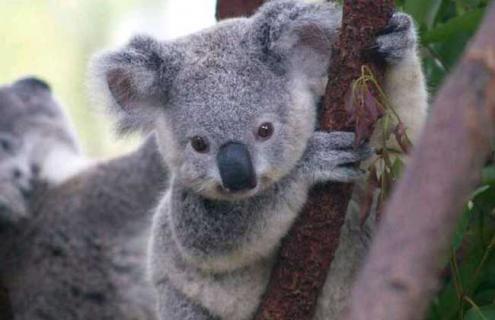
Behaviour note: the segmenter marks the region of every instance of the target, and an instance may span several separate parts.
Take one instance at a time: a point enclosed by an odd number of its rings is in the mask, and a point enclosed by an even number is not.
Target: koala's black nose
[[[251,159],[250,154],[247,148],[244,144],[237,142],[229,142],[220,147],[217,156],[217,162],[223,186],[231,191],[239,191],[253,189],[256,185],[256,178]]]

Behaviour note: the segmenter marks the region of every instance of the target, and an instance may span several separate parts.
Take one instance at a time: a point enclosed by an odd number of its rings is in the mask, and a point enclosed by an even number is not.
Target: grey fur
[[[0,250],[1,257],[0,272],[1,278],[9,293],[15,320],[43,320],[47,319],[84,320],[96,319],[155,320],[155,303],[153,291],[145,276],[145,254],[150,225],[151,210],[160,190],[166,188],[167,176],[157,151],[155,140],[151,138],[138,150],[130,155],[97,165],[58,186],[45,190],[36,190],[32,206],[34,216],[4,236]]]
[[[80,320],[99,319],[156,320],[154,293],[145,276],[145,254],[151,222],[151,210],[160,192],[167,185],[167,172],[162,164],[154,137],[150,137],[144,145],[132,154],[88,168],[76,176],[62,181],[54,181],[50,172],[42,169],[52,167],[51,161],[72,163],[77,146],[71,132],[67,129],[60,105],[56,104],[47,86],[37,79],[26,79],[0,88],[0,108],[3,116],[0,121],[0,136],[10,142],[9,152],[0,151],[0,175],[8,178],[0,180],[0,198],[8,196],[5,210],[0,212],[0,287],[8,290],[14,320],[44,320],[49,319]],[[24,191],[12,175],[13,169],[18,170],[25,163],[28,170],[25,175],[36,182],[29,185],[29,197],[24,197]],[[48,154],[52,149],[65,151],[55,154],[63,158],[43,157],[38,150]],[[23,210],[22,215],[14,209],[20,205]],[[39,169],[31,172],[32,165],[39,165]],[[6,302],[0,298],[0,310],[5,310],[1,304]],[[2,190],[13,190],[9,194]]]
[[[393,64],[401,61],[411,49],[415,49],[417,40],[416,33],[410,31],[414,29],[412,25],[414,21],[406,14],[398,12],[393,15],[387,28],[377,37],[376,44],[376,50],[388,63]]]
[[[43,81],[33,77],[27,77],[19,80],[10,85],[0,86],[0,149],[0,224],[14,223],[27,216],[27,198],[32,190],[32,180],[39,178],[50,184],[58,182],[56,178],[52,177],[46,165],[46,160],[54,150],[63,149],[77,157],[81,157],[78,143],[62,110],[52,95],[50,87]]]
[[[21,143],[17,137],[8,133],[0,133],[0,229],[18,221],[27,215],[26,199],[25,198],[31,188],[31,174],[27,158],[21,151]]]
[[[158,310],[162,320],[187,319],[249,319],[255,311],[266,285],[279,243],[296,218],[306,199],[308,189],[316,183],[331,180],[348,182],[360,177],[360,172],[353,164],[370,156],[367,146],[352,150],[353,135],[341,132],[325,133],[315,132],[316,103],[324,87],[330,49],[340,22],[340,9],[331,3],[309,4],[292,0],[269,1],[253,17],[227,20],[210,29],[174,41],[160,42],[147,38],[139,37],[121,50],[103,54],[95,59],[92,67],[96,85],[103,89],[103,97],[119,117],[120,127],[126,129],[156,129],[161,153],[171,171],[171,182],[154,215],[149,255],[149,271],[158,295]],[[233,193],[225,188],[215,159],[221,147],[233,141],[246,147],[250,154],[258,183],[254,189]],[[412,21],[404,32],[384,34],[378,38],[378,51],[395,64],[407,59],[416,59]],[[270,121],[276,130],[270,139],[260,141],[255,135],[258,125]],[[334,299],[336,306],[319,312],[317,317],[328,319],[337,316],[345,302]],[[199,135],[208,141],[209,147],[203,152],[196,152],[189,141]],[[362,240],[344,231],[350,242],[349,249],[361,252]],[[356,255],[346,261],[344,265],[356,266]],[[321,299],[339,298],[329,290]],[[421,83],[414,90],[422,90],[425,84]],[[352,278],[350,267],[345,279]]]

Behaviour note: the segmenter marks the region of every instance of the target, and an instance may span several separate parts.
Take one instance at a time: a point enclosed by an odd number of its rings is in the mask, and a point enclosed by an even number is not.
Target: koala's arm
[[[387,64],[384,82],[384,89],[390,103],[397,113],[400,119],[406,127],[406,133],[413,143],[416,141],[423,126],[426,118],[428,105],[428,96],[425,78],[422,70],[420,58],[418,54],[416,30],[412,18],[406,14],[398,12],[394,14],[385,32],[376,39],[378,54],[382,56]],[[371,139],[371,145],[376,148],[380,147],[382,143],[383,128],[381,120],[377,124],[377,128]],[[394,138],[389,141],[391,147],[398,148]]]
[[[372,153],[371,149],[365,145],[355,148],[354,147],[355,134],[347,132],[330,132],[316,131],[309,140],[304,154],[297,166],[297,173],[310,185],[322,182],[328,181],[351,182],[363,176],[363,174],[356,164],[363,160],[367,159]]]
[[[426,118],[428,102],[426,84],[417,50],[417,38],[414,23],[409,15],[401,13],[395,13],[386,29],[376,40],[376,53],[385,60],[387,67],[385,74],[384,88],[390,103],[405,126],[409,138],[414,142],[418,137]],[[310,184],[332,180],[334,181],[349,182],[358,178],[363,174],[352,165],[367,158],[371,153],[364,147],[356,150],[352,150],[354,135],[338,132],[328,133],[316,132],[309,142],[305,153],[298,166],[299,173],[308,179]],[[380,148],[383,143],[383,123],[379,121],[369,144],[374,148]],[[388,143],[389,147],[400,149],[395,140],[391,139]],[[390,125],[389,130],[394,128]]]

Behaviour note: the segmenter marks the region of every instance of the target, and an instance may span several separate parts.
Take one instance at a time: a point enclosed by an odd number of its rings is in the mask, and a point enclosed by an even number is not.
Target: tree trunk
[[[236,17],[244,16],[248,16],[252,14],[259,6],[261,6],[264,0],[218,0],[216,8],[216,19],[219,20]]]
[[[293,319],[304,320],[313,318],[318,296],[323,286],[336,250],[347,207],[352,193],[352,184],[329,183],[313,188],[303,211],[283,242],[278,261],[272,272],[271,279],[256,318],[258,320],[286,320]],[[375,33],[386,26],[393,12],[394,4],[393,0],[348,0],[344,2],[342,27],[339,39],[334,48],[330,65],[330,77],[326,90],[320,124],[322,130],[340,130],[353,131],[354,127],[345,109],[348,94],[354,80],[360,76],[362,64],[371,65],[376,75],[380,75],[380,66],[374,65],[363,57],[362,50],[370,47],[373,43]]]
[[[481,170],[491,150],[490,142],[493,137],[495,120],[495,4],[493,2],[478,34],[465,54],[455,72],[451,74],[435,100],[432,113],[419,142],[412,153],[410,161],[402,179],[397,186],[386,208],[386,212],[372,246],[368,260],[358,278],[352,295],[349,313],[345,319],[357,319],[404,320],[423,319],[430,300],[438,285],[442,257],[447,253],[456,223],[469,196],[479,181]]]
[[[336,250],[348,203],[352,194],[352,184],[330,183],[315,187],[310,192],[308,200],[300,216],[283,242],[277,263],[273,269],[270,282],[256,317],[257,320],[312,319],[315,311],[317,299],[325,280]],[[360,76],[362,64],[369,64],[378,76],[380,68],[365,59],[361,52],[372,45],[375,33],[386,26],[393,12],[394,4],[393,0],[346,0],[344,4],[342,27],[339,40],[334,47],[330,68],[331,77],[327,86],[320,122],[321,130],[342,130],[353,131],[354,127],[345,109],[347,98],[353,81]],[[241,7],[236,0],[218,0],[217,11],[218,18],[246,15],[252,13],[254,7],[263,1],[252,1],[250,6],[246,6],[246,1]]]

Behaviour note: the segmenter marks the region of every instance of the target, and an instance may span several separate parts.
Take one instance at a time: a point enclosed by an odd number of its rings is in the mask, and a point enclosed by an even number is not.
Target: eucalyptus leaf
[[[476,307],[471,308],[466,314],[464,318],[464,320],[491,320],[495,319],[495,304],[490,304],[492,305],[483,306],[478,308]]]
[[[444,23],[439,25],[432,29],[428,31],[423,33],[422,38],[422,42],[424,46],[431,43],[444,41],[448,40],[457,36],[461,33],[472,33],[477,30],[482,17],[484,13],[484,9],[476,9],[459,16],[451,19]]]
[[[428,28],[432,26],[442,2],[441,0],[405,0],[404,3],[404,11],[412,15],[413,17],[420,26],[424,26]]]

